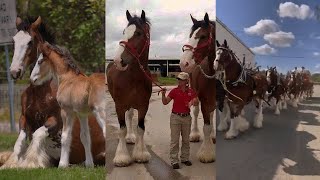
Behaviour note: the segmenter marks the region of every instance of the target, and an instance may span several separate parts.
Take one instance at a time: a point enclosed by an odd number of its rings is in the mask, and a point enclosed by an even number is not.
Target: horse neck
[[[63,81],[72,78],[73,76],[77,76],[77,74],[71,70],[68,66],[64,61],[60,55],[53,51],[52,51],[48,58],[51,61],[52,67],[53,65],[52,69],[54,76],[58,83],[59,84]]]
[[[149,46],[147,47],[146,48],[144,52],[139,59],[140,60],[136,59],[133,59],[133,61],[136,61],[129,66],[132,66],[128,69],[131,71],[136,72],[136,71],[141,72],[140,66],[138,62],[139,61],[142,66],[145,69],[143,70],[149,71],[148,68],[149,52]]]
[[[225,69],[225,73],[226,79],[232,81],[236,81],[238,79],[242,69],[241,65],[237,62],[234,56],[235,55],[231,55],[232,59],[230,63]]]

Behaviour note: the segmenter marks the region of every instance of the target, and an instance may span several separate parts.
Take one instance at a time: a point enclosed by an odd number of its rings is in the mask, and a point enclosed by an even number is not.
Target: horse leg
[[[70,110],[69,110],[61,108],[61,115],[63,123],[62,133],[61,138],[61,154],[59,163],[59,167],[68,167],[69,165],[70,148],[71,144],[72,137],[73,121],[74,123],[73,112]]]
[[[26,139],[26,133],[24,129],[21,129],[18,138],[15,143],[13,152],[11,153],[9,157],[5,162],[0,168],[1,169],[7,168],[11,168],[18,167],[18,162],[23,160],[23,156],[27,148]]]
[[[297,102],[298,104],[297,99],[298,99],[296,94],[295,94],[293,99],[292,102],[292,106],[296,108],[298,107],[298,105]]]
[[[106,117],[107,112],[106,107],[102,109],[94,108],[93,111],[92,111],[97,121],[103,132],[103,135],[105,139],[106,137],[106,123],[107,115]]]
[[[27,136],[26,131],[26,119],[24,115],[21,115],[19,122],[21,131],[20,129],[19,135],[15,143],[13,153],[10,154],[9,158],[5,161],[4,165],[0,167],[0,169],[7,168],[17,167],[18,166],[18,162],[22,160],[24,154],[27,148],[26,140]]]
[[[276,115],[280,115],[280,109],[279,111],[280,107],[279,109],[280,103],[280,98],[278,95],[276,98],[276,102],[275,113]]]
[[[134,133],[132,124],[133,124],[134,109],[132,108],[130,108],[126,113],[126,117],[125,117],[127,128],[126,142],[129,144],[134,144],[136,140],[136,138],[135,133]]]
[[[213,142],[215,143],[216,133],[215,134],[216,130],[216,109],[212,112],[214,113],[211,113],[210,119],[210,123],[212,126],[212,130],[210,136]]]
[[[263,118],[263,112],[262,114],[263,106],[262,108],[263,104],[262,99],[259,99],[258,101],[258,105],[257,112],[254,118],[254,122],[253,126],[257,128],[261,128],[263,125],[262,126]]]
[[[287,103],[285,93],[283,96],[283,109],[287,109]]]
[[[240,105],[242,106],[237,108],[241,108],[240,115],[238,116],[237,129],[242,132],[246,131],[249,127],[249,123],[244,116],[245,112],[242,105]]]
[[[82,144],[83,144],[85,152],[85,158],[86,156],[85,162],[85,166],[88,167],[94,167],[93,159],[91,149],[91,142],[90,131],[88,123],[88,115],[87,113],[81,114],[81,112],[79,116],[80,124],[80,139]]]
[[[210,163],[215,161],[215,145],[213,142],[211,136],[210,138],[210,133],[211,135],[213,130],[211,127],[210,123],[213,122],[214,114],[216,113],[212,112],[210,113],[205,110],[202,108],[203,115],[204,121],[203,131],[204,135],[204,139],[197,154],[199,160],[203,163]]]
[[[144,163],[149,161],[151,157],[150,153],[148,151],[144,142],[144,138],[145,126],[145,116],[147,112],[148,106],[147,104],[147,107],[139,109],[138,110],[138,117],[137,136],[137,140],[133,150],[133,158],[136,162],[140,163]]]
[[[122,167],[127,166],[130,164],[131,164],[132,160],[129,154],[126,143],[125,139],[127,132],[127,130],[125,120],[125,114],[126,110],[125,108],[116,106],[116,110],[120,127],[119,134],[119,140],[115,155],[113,162],[115,165],[116,166]]]
[[[200,138],[200,134],[198,126],[198,118],[200,107],[198,106],[194,106],[193,111],[193,120],[192,125],[193,125],[189,138],[191,143],[192,142],[199,142]]]
[[[236,137],[237,135],[238,137],[239,131],[237,127],[237,124],[239,119],[235,112],[236,111],[236,107],[235,107],[236,105],[232,103],[229,103],[231,119],[231,121],[229,129],[225,135],[225,139],[232,139]]]
[[[227,122],[230,117],[230,112],[229,103],[228,105],[227,100],[225,100],[224,103],[223,112],[221,113],[220,120],[217,130],[218,128],[218,131],[223,131],[227,129],[228,127],[228,126]]]

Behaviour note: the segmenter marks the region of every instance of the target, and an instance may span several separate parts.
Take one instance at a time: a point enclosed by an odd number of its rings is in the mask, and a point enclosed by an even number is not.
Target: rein
[[[209,37],[207,41],[202,43],[202,44],[196,46],[198,47],[193,47],[192,45],[188,44],[183,45],[182,50],[183,52],[188,50],[192,52],[196,63],[198,67],[199,67],[201,72],[206,78],[210,79],[214,79],[216,76],[215,74],[211,75],[207,75],[204,71],[202,67],[201,68],[200,63],[203,59],[201,57],[202,53],[204,48],[207,48],[208,52],[208,54],[212,47],[211,43],[212,45],[212,26],[210,26],[209,35]]]
[[[150,36],[148,30],[147,32],[147,28],[145,28],[144,31],[147,38],[143,47],[143,48],[139,54],[138,53],[136,48],[132,46],[129,42],[125,41],[120,41],[119,43],[121,47],[122,45],[125,49],[129,50],[128,51],[134,58],[137,62],[140,68],[144,74],[147,79],[148,79],[158,87],[160,88],[160,91],[158,91],[158,94],[163,90],[165,89],[162,87],[151,78],[147,73],[140,61],[140,59],[141,55],[145,52],[146,48],[150,46]]]

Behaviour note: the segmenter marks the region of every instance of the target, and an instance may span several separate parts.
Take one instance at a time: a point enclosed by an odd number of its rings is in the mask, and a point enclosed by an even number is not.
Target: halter
[[[121,41],[120,40],[119,45],[125,47],[123,48],[127,49],[130,54],[137,60],[138,60],[139,64],[140,65],[141,65],[140,62],[140,58],[141,56],[144,52],[149,45],[150,47],[150,36],[148,30],[147,32],[147,28],[145,28],[143,29],[145,36],[146,34],[146,38],[147,38],[142,49],[140,53],[138,53],[136,48],[127,41]]]
[[[197,64],[199,65],[201,61],[202,61],[201,56],[204,50],[202,49],[207,48],[209,52],[212,47],[211,45],[212,43],[212,26],[210,26],[210,28],[209,33],[210,31],[209,37],[207,41],[202,43],[198,45],[196,46],[198,47],[194,47],[188,44],[183,45],[182,50],[183,52],[188,50],[192,52],[194,56],[194,58]]]
[[[128,50],[128,51],[134,58],[138,63],[140,68],[146,77],[153,83],[162,90],[164,90],[164,88],[163,88],[159,85],[148,75],[146,71],[142,65],[140,61],[140,59],[143,53],[145,52],[146,48],[150,46],[150,37],[147,26],[146,28],[143,29],[144,33],[145,34],[147,39],[146,40],[142,49],[140,53],[138,53],[136,48],[133,46],[127,41],[121,41],[120,40],[119,45],[124,47],[124,48]],[[158,95],[160,92],[159,90]]]

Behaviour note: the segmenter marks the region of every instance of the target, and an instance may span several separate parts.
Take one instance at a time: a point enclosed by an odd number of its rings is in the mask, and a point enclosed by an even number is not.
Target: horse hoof
[[[125,167],[129,166],[132,162],[132,160],[130,156],[126,157],[124,156],[122,157],[117,157],[116,159],[116,156],[113,160],[114,165],[118,167]]]
[[[136,138],[134,134],[130,134],[132,135],[127,135],[126,139],[126,143],[129,144],[135,144]]]
[[[133,160],[138,163],[146,163],[150,160],[151,156],[149,152],[145,149],[139,151],[138,148],[135,148],[133,151]]]
[[[189,137],[190,142],[199,142],[200,140],[200,135],[199,131],[192,131]]]
[[[230,132],[228,131],[225,135],[225,139],[230,140],[236,138],[238,136],[238,132]]]
[[[223,125],[219,124],[219,126],[217,128],[218,131],[223,131],[227,130],[228,126],[227,125]]]
[[[64,162],[60,162],[58,167],[61,168],[66,168],[70,165],[69,164]]]
[[[87,161],[89,162],[85,161],[85,165],[87,168],[91,168],[95,166],[94,165],[93,161]]]

